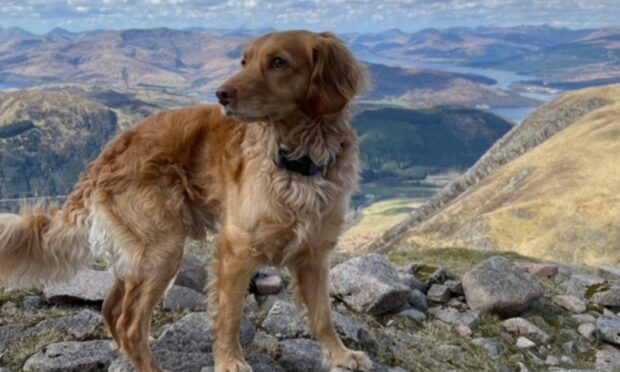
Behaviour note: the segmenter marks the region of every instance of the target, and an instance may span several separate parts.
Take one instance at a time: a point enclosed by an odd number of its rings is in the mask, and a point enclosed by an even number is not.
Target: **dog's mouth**
[[[223,114],[229,117],[242,121],[250,122],[251,121],[258,121],[266,119],[267,115],[258,115],[255,113],[247,113],[237,109],[231,108],[229,104],[225,106],[221,105],[221,107]]]

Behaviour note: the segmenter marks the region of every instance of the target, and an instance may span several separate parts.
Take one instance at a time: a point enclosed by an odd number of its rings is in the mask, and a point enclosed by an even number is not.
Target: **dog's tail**
[[[47,283],[65,281],[75,275],[80,268],[90,263],[92,256],[88,241],[88,210],[82,205],[72,206],[66,210],[60,210],[55,206],[47,208],[41,205],[23,209],[21,215],[11,214],[0,214],[0,287],[11,288],[25,288],[38,287]]]

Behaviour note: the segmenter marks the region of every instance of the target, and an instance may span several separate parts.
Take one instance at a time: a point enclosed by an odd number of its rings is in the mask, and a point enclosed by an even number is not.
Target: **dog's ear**
[[[363,92],[367,84],[367,75],[365,67],[358,62],[342,40],[330,33],[325,32],[316,34],[314,45],[312,49],[313,65],[313,70],[310,80],[307,96],[307,105],[312,116],[318,117],[341,112],[355,96]]]

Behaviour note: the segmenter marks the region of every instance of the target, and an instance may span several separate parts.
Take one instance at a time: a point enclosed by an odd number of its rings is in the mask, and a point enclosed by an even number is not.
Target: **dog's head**
[[[312,118],[318,118],[339,113],[346,108],[350,101],[364,89],[366,84],[366,72],[363,66],[357,62],[344,42],[331,33],[314,33],[306,31],[290,31],[267,34],[252,41],[245,50],[241,62],[242,70],[227,81],[218,89],[216,94],[226,114],[241,120],[267,120],[282,119],[294,114],[302,113]]]

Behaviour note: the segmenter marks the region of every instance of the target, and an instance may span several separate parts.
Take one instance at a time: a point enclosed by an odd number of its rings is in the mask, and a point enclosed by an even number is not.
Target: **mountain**
[[[19,90],[8,93],[0,93],[0,182],[0,198],[10,198],[43,195],[63,195],[70,191],[80,172],[84,170],[85,166],[97,156],[105,143],[120,130],[126,128],[155,111],[163,108],[193,103],[192,99],[151,93],[134,94],[81,86],[66,86],[57,88]]]
[[[151,90],[190,95],[212,95],[215,89],[227,78],[238,70],[240,55],[250,35],[269,30],[237,30],[226,32],[194,28],[182,30],[159,28],[116,31],[89,32],[77,34],[57,28],[44,35],[21,36],[14,38],[0,39],[0,82],[22,86],[28,86],[51,83],[87,83],[125,90]],[[483,105],[492,106],[534,106],[537,101],[492,86],[495,81],[478,75],[441,72],[370,64],[369,67],[375,86],[364,99],[399,104],[406,107],[428,107],[440,104],[457,104],[471,106]],[[392,35],[398,31],[387,32]]]
[[[456,107],[441,106],[430,109],[410,110],[391,108],[365,111],[354,118],[354,126],[359,135],[364,173],[364,181],[385,181],[389,179],[403,180],[412,179],[423,179],[427,174],[449,169],[465,169],[472,165],[498,139],[511,129],[512,125],[501,117],[480,110]]]
[[[620,239],[620,174],[617,170],[620,163],[620,123],[616,120],[620,112],[620,84],[574,92],[542,107],[523,123],[516,127],[501,140],[465,175],[446,187],[444,191],[397,228],[382,237],[382,242],[398,241],[419,247],[461,246],[481,250],[499,250],[512,251],[541,258],[573,263],[596,265],[617,265],[620,261],[617,244]]]

